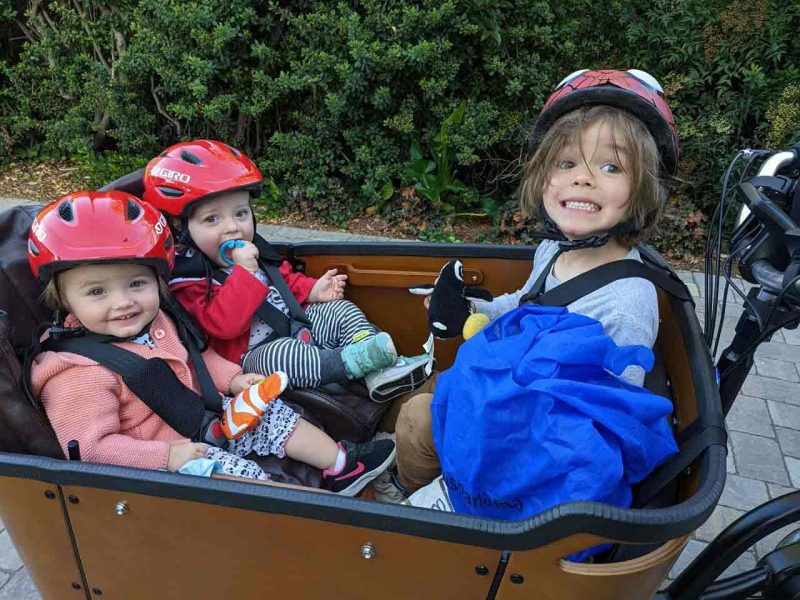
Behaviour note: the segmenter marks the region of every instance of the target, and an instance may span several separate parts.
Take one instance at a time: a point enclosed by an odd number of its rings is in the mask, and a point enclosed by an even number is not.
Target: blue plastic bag
[[[673,410],[669,400],[614,376],[633,364],[652,369],[653,352],[643,346],[617,347],[596,320],[557,307],[523,306],[492,322],[460,347],[453,367],[439,375],[431,408],[434,440],[453,506],[457,512],[507,520],[523,520],[557,504],[578,500],[593,500],[630,507],[632,495],[631,486],[645,478],[660,462],[678,451],[666,417]]]

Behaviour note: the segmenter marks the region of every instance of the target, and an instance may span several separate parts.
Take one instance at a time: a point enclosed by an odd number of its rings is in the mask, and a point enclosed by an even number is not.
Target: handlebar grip
[[[778,233],[784,233],[797,228],[797,225],[785,211],[781,209],[778,205],[756,189],[750,182],[742,182],[738,188],[743,197],[744,201],[762,222],[770,229]]]

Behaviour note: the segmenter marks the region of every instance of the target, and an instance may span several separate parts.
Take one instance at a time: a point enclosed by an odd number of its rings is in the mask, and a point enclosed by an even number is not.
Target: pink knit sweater
[[[33,393],[40,398],[65,454],[67,442],[74,439],[79,441],[82,460],[143,468],[166,468],[170,444],[186,440],[159,417],[125,386],[120,376],[86,357],[66,352],[44,352],[35,358],[31,372]],[[167,315],[159,311],[148,331],[157,348],[127,342],[115,344],[146,358],[164,358],[183,384],[198,392],[199,386],[188,364],[188,352],[179,339],[175,327]],[[239,366],[224,359],[210,348],[202,355],[218,390],[227,394],[233,377],[242,372]],[[66,324],[73,327],[78,322],[71,314]]]

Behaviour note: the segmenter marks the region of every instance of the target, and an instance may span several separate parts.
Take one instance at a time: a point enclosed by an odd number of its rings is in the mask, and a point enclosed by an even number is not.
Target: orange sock
[[[268,377],[244,390],[231,400],[223,414],[222,425],[223,432],[228,439],[236,439],[255,428],[264,414],[268,403],[280,395],[288,385],[288,377],[284,372],[276,371]]]

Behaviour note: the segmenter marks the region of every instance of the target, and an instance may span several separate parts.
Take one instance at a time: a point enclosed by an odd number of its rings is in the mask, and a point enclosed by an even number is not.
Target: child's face
[[[250,205],[250,197],[248,191],[235,191],[223,194],[200,204],[192,213],[188,221],[188,228],[191,238],[199,249],[210,259],[220,266],[227,266],[218,253],[221,244],[230,240],[241,240],[252,242],[254,235],[254,229],[252,211]]]
[[[72,311],[86,329],[95,333],[125,338],[138,334],[154,319],[159,309],[159,287],[157,278],[152,268],[142,265],[120,263],[116,264],[82,265],[68,270],[59,275],[59,289],[68,309]]]
[[[543,203],[548,214],[568,239],[579,239],[608,230],[626,218],[631,200],[632,190],[627,167],[627,148],[615,147],[611,129],[607,123],[592,123],[584,129],[580,138],[580,145],[573,143],[567,144],[559,154],[551,169],[549,181],[543,193]]]

